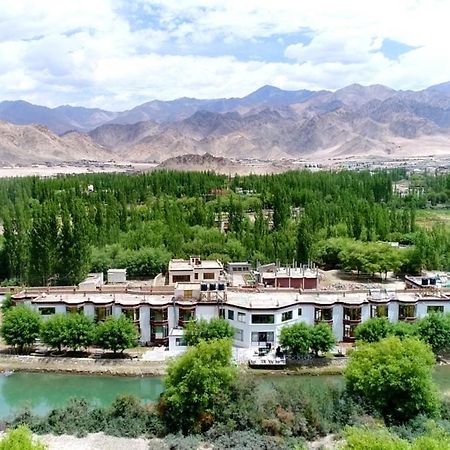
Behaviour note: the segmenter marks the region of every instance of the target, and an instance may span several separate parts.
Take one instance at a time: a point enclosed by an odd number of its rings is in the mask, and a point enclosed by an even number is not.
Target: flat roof
[[[209,260],[203,260],[198,264],[193,264],[188,260],[176,259],[172,259],[169,263],[169,271],[192,271],[195,269],[214,269],[218,270],[223,269],[223,265],[219,261]]]
[[[126,269],[109,269],[108,268],[107,273],[126,273]]]

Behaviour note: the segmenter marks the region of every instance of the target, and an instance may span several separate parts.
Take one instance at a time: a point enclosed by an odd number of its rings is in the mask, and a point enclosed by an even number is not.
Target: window
[[[172,281],[173,283],[190,282],[191,280],[191,279],[190,275],[173,275],[172,277]]]
[[[55,314],[55,307],[43,307],[38,309],[41,315],[51,315]]]
[[[164,339],[165,338],[168,336],[168,326],[166,325],[158,325],[154,327],[152,327],[152,340]]]
[[[434,312],[435,313],[443,313],[444,311],[444,306],[442,305],[434,305],[432,306],[428,306],[427,309],[427,313],[429,314]]]
[[[195,320],[195,308],[179,308],[179,326],[184,326],[185,323],[191,321]]]
[[[344,306],[344,320],[351,321],[360,321],[361,319],[361,309],[360,307],[356,308],[345,308]]]
[[[150,312],[150,321],[154,322],[161,321],[167,321],[167,309],[163,308],[165,309],[151,309]]]
[[[388,306],[386,305],[372,305],[371,308],[371,316],[372,318],[379,317],[388,317]]]
[[[351,339],[353,339],[355,336],[355,331],[358,324],[345,324],[344,327],[344,338]]]
[[[178,346],[187,346],[187,344],[184,338],[176,338],[175,341],[175,345]]]
[[[291,311],[287,311],[282,313],[282,320],[283,322],[289,320],[291,320],[293,317],[293,312]]]
[[[230,320],[234,320],[234,311],[232,310],[228,310],[228,319]]]
[[[272,314],[252,314],[252,323],[255,324],[273,324],[274,322],[274,315]]]
[[[244,313],[238,312],[237,319],[240,322],[244,322],[245,324],[246,320],[246,314]]]
[[[219,317],[223,319],[225,319],[225,309],[221,308],[219,310]]]
[[[215,276],[214,277],[214,273],[204,273],[203,275],[203,279],[206,280],[214,280]]]
[[[193,297],[193,291],[191,290],[184,290],[183,293],[183,297],[187,299],[189,299]]]
[[[96,307],[95,310],[95,321],[98,322],[105,321],[112,313],[112,306],[107,306],[109,307]]]
[[[122,314],[126,317],[132,321],[139,321],[140,316],[140,312],[138,308],[122,308]]]
[[[315,320],[316,322],[325,321],[329,321],[333,320],[333,313],[332,308],[315,308]]]
[[[196,272],[194,276],[195,280],[198,280],[199,276],[198,272],[197,274]]]
[[[416,315],[416,306],[414,305],[399,305],[399,314],[398,316],[399,320],[411,319],[415,319]]]
[[[272,332],[252,332],[252,342],[257,343],[264,343],[269,342],[273,343],[274,341],[274,333]]]
[[[242,341],[244,340],[243,335],[243,330],[241,329],[235,329],[235,340],[243,342]]]
[[[302,308],[298,308],[298,316],[302,316]]]
[[[66,309],[66,313],[69,314],[82,314],[84,310],[83,306],[67,306]]]

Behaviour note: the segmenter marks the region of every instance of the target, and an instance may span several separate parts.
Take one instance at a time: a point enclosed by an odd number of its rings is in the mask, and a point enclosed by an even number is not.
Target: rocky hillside
[[[268,85],[242,98],[203,100],[184,98],[166,102],[152,101],[123,112],[115,113],[94,109],[62,107],[53,109],[40,107],[22,102],[0,102],[0,117],[16,123],[36,122],[50,125],[55,133],[68,128],[76,130],[59,138],[46,129],[48,141],[66,145],[59,153],[48,143],[48,158],[53,159],[59,155],[77,153],[130,161],[159,161],[187,154],[200,155],[208,153],[217,157],[241,159],[277,160],[283,158],[319,158],[365,156],[413,156],[450,153],[450,81],[421,91],[397,91],[381,85],[368,86],[352,85],[336,91],[285,91]],[[3,142],[4,159],[10,159],[22,152],[31,154],[33,146],[21,137],[22,129],[17,127],[16,150],[11,153],[11,149]],[[69,145],[77,147],[72,152],[67,150]]]

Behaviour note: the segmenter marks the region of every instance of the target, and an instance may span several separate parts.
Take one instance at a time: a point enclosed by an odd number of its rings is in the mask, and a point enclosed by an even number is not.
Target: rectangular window
[[[95,321],[98,322],[105,321],[108,317],[112,315],[112,306],[107,306],[109,307],[96,307],[95,310]]]
[[[198,280],[199,276],[198,272],[197,274],[196,272],[194,276],[195,280]]]
[[[219,317],[223,319],[225,319],[225,309],[221,308],[219,310]]]
[[[360,321],[361,319],[361,308],[359,307],[357,308],[344,308],[344,320],[351,321]]]
[[[190,282],[191,280],[191,279],[190,275],[173,275],[172,277],[172,281],[174,284],[177,283]]]
[[[228,310],[228,319],[230,320],[234,320],[234,311],[232,310]]]
[[[84,311],[84,307],[82,306],[67,306],[66,309],[66,313],[69,314],[82,314]]]
[[[183,293],[183,297],[187,299],[189,299],[193,297],[193,291],[191,290],[184,290]]]
[[[246,314],[244,313],[238,312],[237,319],[240,322],[244,322],[245,324],[246,320]]]
[[[432,306],[427,306],[427,313],[443,313],[444,311],[444,306],[442,305],[434,305]]]
[[[302,308],[298,308],[298,316],[302,316]]]
[[[289,320],[291,320],[293,317],[293,312],[291,311],[287,311],[282,313],[282,320],[283,322]]]
[[[214,280],[215,276],[214,277],[214,273],[204,273],[203,275],[203,279],[206,280]]]
[[[345,324],[344,327],[344,337],[346,338],[353,339],[355,336],[355,330],[357,326],[357,324]]]
[[[163,339],[167,337],[168,335],[168,326],[166,325],[158,325],[152,328],[152,340],[159,339]]]
[[[51,315],[55,314],[55,307],[41,307],[43,308],[39,308],[39,313],[42,315]]]
[[[255,324],[273,324],[274,322],[274,315],[272,314],[252,314],[252,323]]]
[[[399,320],[414,319],[416,318],[416,306],[414,305],[399,305],[399,314],[398,316]]]
[[[139,321],[140,317],[140,312],[138,308],[122,308],[122,314],[126,317],[132,321],[136,322]]]
[[[176,346],[185,346],[187,345],[184,338],[176,338],[175,342]]]
[[[240,341],[242,342],[244,339],[243,334],[243,330],[241,329],[235,329],[235,340]]]
[[[316,322],[325,321],[329,321],[333,320],[333,312],[332,308],[315,308],[315,320]]]
[[[386,305],[372,305],[371,308],[371,316],[372,318],[379,317],[388,317],[388,306]]]
[[[274,341],[274,332],[252,332],[252,342],[255,343],[265,343],[269,342],[273,343]]]
[[[163,321],[167,321],[168,317],[167,314],[167,309],[165,308],[163,309],[151,309],[150,312],[150,321],[154,322]]]

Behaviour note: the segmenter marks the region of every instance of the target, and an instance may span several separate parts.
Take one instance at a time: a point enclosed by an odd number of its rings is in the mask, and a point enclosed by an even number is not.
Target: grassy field
[[[450,209],[436,209],[434,210],[421,210],[417,211],[416,221],[417,225],[421,226],[428,229],[432,227],[434,223],[439,223],[446,224],[450,225]]]

